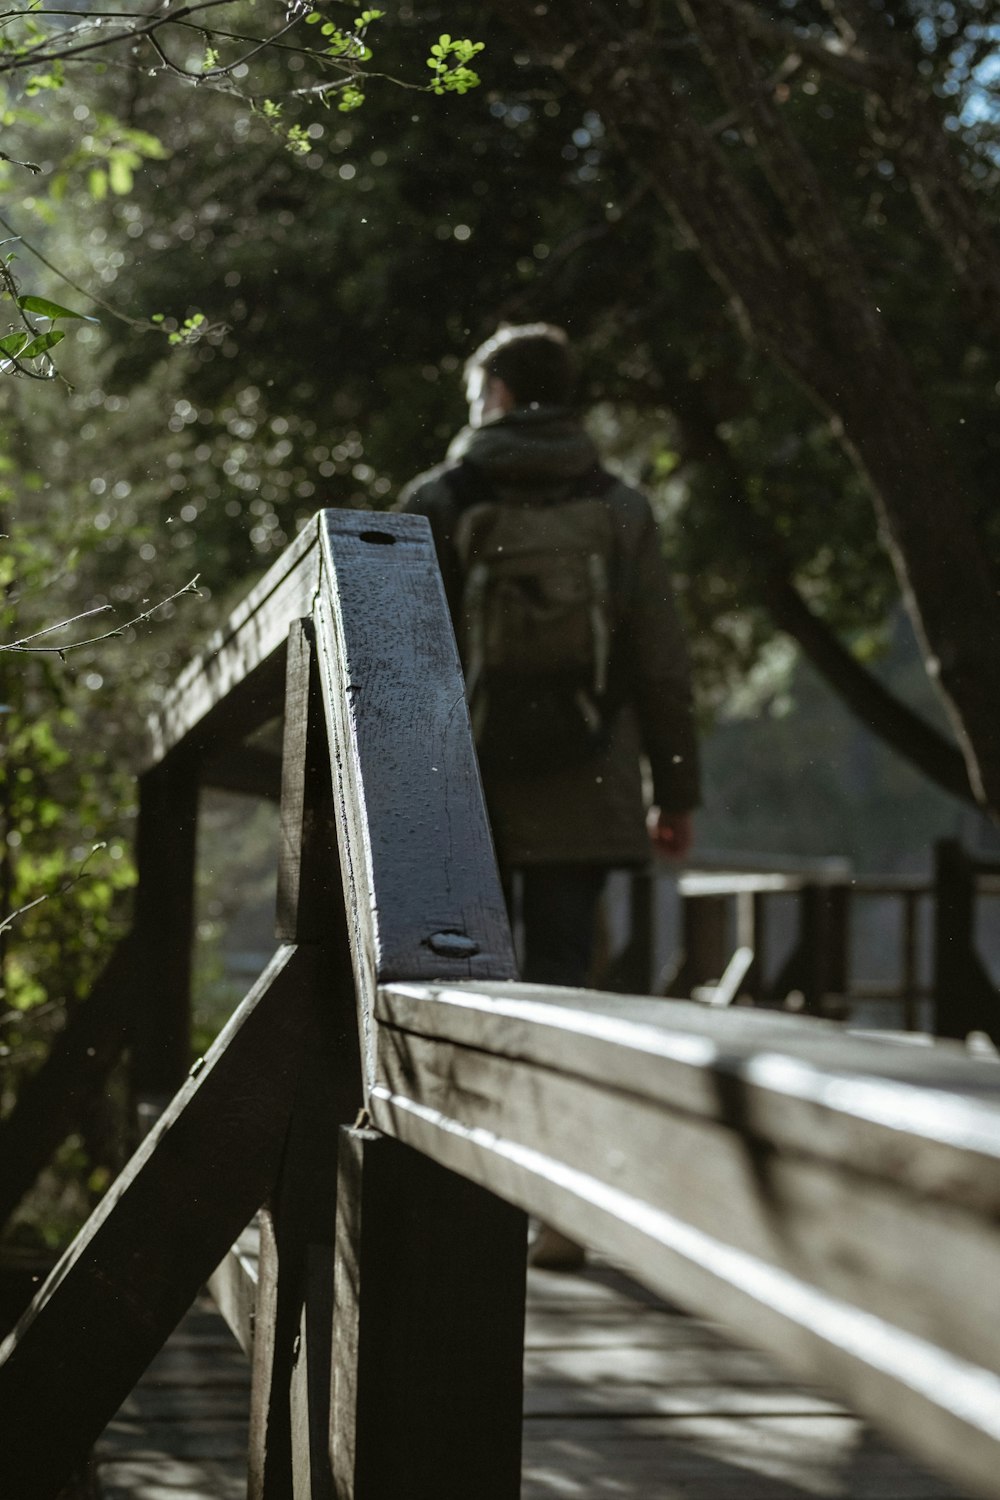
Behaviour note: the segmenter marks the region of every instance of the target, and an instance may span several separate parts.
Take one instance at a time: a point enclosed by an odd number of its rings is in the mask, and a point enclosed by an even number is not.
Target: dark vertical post
[[[683,898],[682,921],[686,987],[688,994],[697,986],[709,983],[717,983],[725,970],[728,959],[728,898],[722,894]]]
[[[131,995],[132,1032],[131,1037],[133,1095],[140,1107],[149,1106],[156,1112],[174,1094],[188,1072],[191,1061],[191,980],[198,789],[198,763],[190,753],[179,751],[150,770],[140,779],[137,842],[138,882],[134,925],[135,951],[142,954],[141,971]]]
[[[424,517],[362,517],[330,511],[321,520],[327,587],[319,589],[314,610],[323,695],[334,756],[339,838],[361,1019],[361,1052],[369,1083],[381,1073],[378,986],[395,979],[513,979],[516,968],[464,698],[459,661],[430,532]],[[521,1375],[526,1240],[524,1214],[390,1139],[367,1135],[345,1147],[338,1176],[338,1256],[334,1287],[336,1356],[331,1449],[340,1499],[517,1500],[520,1485]],[[391,1111],[371,1090],[367,1103],[391,1132]]]
[[[819,1014],[829,1012],[834,997],[842,999],[847,989],[848,891],[844,885],[822,885],[810,881],[803,885],[799,896],[800,919],[799,954],[801,987],[803,995],[803,1007],[808,1013]]]
[[[743,979],[740,989],[740,995],[755,1002],[760,998],[763,986],[763,969],[764,911],[761,892],[744,890],[736,895],[736,947],[750,949],[753,957]]]
[[[362,1099],[354,988],[333,819],[331,772],[310,621],[297,621],[290,630],[287,659],[277,917],[279,939],[319,948],[319,1036],[303,1066],[277,1184],[261,1219],[262,1224],[248,1473],[248,1500],[324,1500],[331,1492],[326,1436],[328,1425],[333,1246],[337,1187],[337,1137],[339,1126],[356,1118]]]
[[[389,1496],[452,1500],[516,1500],[520,1492],[521,1382],[526,1230],[525,1215],[479,1187],[376,1131],[355,1129],[342,1132],[336,1249],[332,1453],[337,1500],[389,1500]]]
[[[944,1037],[964,1038],[977,1024],[971,957],[973,944],[975,884],[971,862],[957,839],[939,840],[935,847],[935,929],[933,987],[934,1034]]]
[[[769,956],[768,936],[769,930],[770,910],[767,894],[758,890],[753,897],[753,926],[755,959],[750,978],[754,1003],[760,1003],[767,995],[767,967]]]
[[[655,924],[654,919],[654,906],[656,895],[656,875],[652,867],[633,873],[630,884],[631,910],[630,947],[631,967],[629,988],[642,995],[649,994],[653,983],[654,945]]]
[[[904,889],[901,894],[903,906],[901,944],[903,1019],[904,1030],[915,1032],[918,1028],[918,928],[917,915],[920,893],[912,889]]]

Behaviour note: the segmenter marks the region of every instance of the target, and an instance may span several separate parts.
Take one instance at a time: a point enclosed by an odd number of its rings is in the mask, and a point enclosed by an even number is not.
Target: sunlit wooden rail
[[[812,1019],[519,984],[465,709],[461,675],[429,532],[421,518],[321,513],[163,702],[142,787],[135,928],[98,989],[105,1033],[129,1039],[138,1100],[158,1121],[2,1349],[0,1494],[53,1500],[250,1218],[261,1209],[249,1459],[251,1496],[513,1500],[519,1487],[526,1213],[534,1213],[631,1267],[643,1283],[712,1318],[827,1388],[972,1491],[1000,1496],[1000,1341],[993,1309],[1000,1261],[1000,1069],[959,1049],[866,1041]],[[194,840],[199,782],[248,775],[244,738],[284,708],[277,952],[206,1057],[189,1066],[189,1002]],[[219,1300],[238,1318],[239,1288],[231,1281]]]

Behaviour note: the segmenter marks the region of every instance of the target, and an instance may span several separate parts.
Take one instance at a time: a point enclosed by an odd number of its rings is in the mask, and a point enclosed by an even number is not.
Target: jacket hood
[[[478,428],[465,428],[455,437],[447,453],[450,461],[466,458],[475,463],[498,486],[524,487],[543,486],[571,481],[598,463],[597,449],[577,419],[562,407],[518,408]]]

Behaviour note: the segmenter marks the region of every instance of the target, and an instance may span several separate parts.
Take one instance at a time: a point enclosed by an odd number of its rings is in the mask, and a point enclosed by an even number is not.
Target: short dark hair
[[[503,325],[471,355],[465,366],[466,382],[479,369],[503,382],[511,392],[517,405],[568,405],[573,399],[577,377],[575,364],[565,331],[546,322],[518,326]]]

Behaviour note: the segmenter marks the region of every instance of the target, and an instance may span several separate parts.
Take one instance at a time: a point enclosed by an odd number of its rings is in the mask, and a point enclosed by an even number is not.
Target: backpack
[[[565,767],[588,758],[606,744],[613,716],[608,674],[614,638],[614,536],[611,512],[599,497],[614,481],[600,469],[545,503],[496,497],[468,461],[450,473],[461,504],[453,536],[463,584],[455,627],[466,677],[466,691],[479,758],[483,770],[522,774]]]

